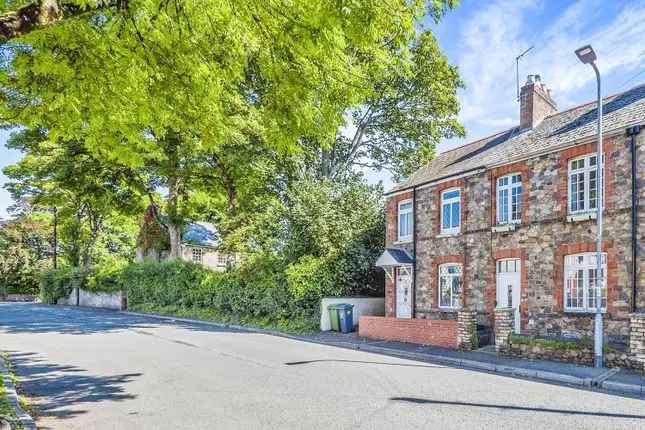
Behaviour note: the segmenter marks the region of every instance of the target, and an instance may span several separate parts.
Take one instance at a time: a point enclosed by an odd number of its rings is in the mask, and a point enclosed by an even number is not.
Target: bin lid
[[[341,303],[337,304],[332,304],[328,306],[328,310],[352,310],[354,306],[353,304],[348,304]]]

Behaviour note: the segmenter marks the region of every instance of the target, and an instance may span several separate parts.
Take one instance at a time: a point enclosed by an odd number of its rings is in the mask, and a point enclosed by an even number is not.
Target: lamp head
[[[591,45],[586,45],[574,51],[579,59],[583,64],[590,64],[594,62],[597,58],[596,54]]]

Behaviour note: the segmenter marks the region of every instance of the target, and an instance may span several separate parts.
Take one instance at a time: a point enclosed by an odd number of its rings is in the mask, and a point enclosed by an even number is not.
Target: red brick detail
[[[491,227],[497,224],[496,215],[497,180],[498,178],[507,175],[514,173],[520,173],[522,177],[522,224],[529,224],[528,214],[529,204],[529,194],[530,170],[525,160],[514,163],[501,166],[492,169],[487,172],[490,179],[491,189],[490,223]]]
[[[559,215],[566,218],[568,211],[568,176],[569,160],[584,155],[589,155],[596,152],[597,144],[594,142],[568,148],[560,152],[559,173],[560,180],[557,185],[557,189],[555,194],[555,198],[560,208]],[[607,210],[613,209],[615,203],[614,182],[614,170],[616,142],[612,139],[607,139],[603,141],[603,151],[605,159],[604,174],[604,185],[605,189],[604,200],[605,198],[604,207]]]
[[[400,319],[388,317],[362,316],[359,321],[359,336],[364,337],[383,340],[398,341],[456,349],[457,347],[457,320],[406,319]]]
[[[465,183],[464,179],[454,179],[440,183],[435,186],[436,200],[437,202],[436,209],[432,215],[433,222],[435,226],[435,234],[438,235],[441,233],[441,216],[442,206],[441,195],[443,191],[452,188],[460,188],[461,204],[461,209],[460,232],[464,232],[464,228],[467,218],[467,205]]]
[[[398,194],[389,198],[386,203],[386,247],[398,241],[398,206],[399,202],[412,199],[413,195],[412,191]]]
[[[466,301],[467,296],[466,291],[467,290],[465,281],[466,279],[465,255],[447,255],[445,256],[437,256],[432,263],[432,273],[433,275],[431,281],[431,307],[435,309],[439,309],[439,295],[438,288],[439,280],[438,269],[441,264],[450,263],[458,263],[462,265],[462,308],[466,307],[467,299]]]
[[[489,266],[489,275],[487,287],[485,293],[485,308],[488,313],[493,314],[496,306],[496,272],[497,268],[496,264],[498,260],[515,258],[520,259],[521,270],[520,289],[520,330],[526,330],[528,323],[528,258],[525,248],[515,248],[513,249],[503,249],[494,251]]]
[[[385,284],[385,315],[388,317],[392,317],[396,315],[396,303],[395,296],[396,289],[395,280],[391,280],[388,275],[386,275]],[[394,273],[390,273],[394,276],[397,275]],[[395,272],[392,269],[391,272]]]
[[[555,300],[555,311],[564,311],[564,257],[567,255],[597,251],[595,242],[584,242],[579,243],[560,244],[557,248],[555,256],[554,285],[553,296]],[[618,298],[617,281],[617,270],[618,268],[615,249],[612,241],[603,241],[602,251],[607,253],[607,313],[611,315],[615,310],[615,302]]]

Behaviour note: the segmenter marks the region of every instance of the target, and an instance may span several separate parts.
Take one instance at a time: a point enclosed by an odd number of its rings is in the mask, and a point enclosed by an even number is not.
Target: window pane
[[[400,211],[412,210],[412,202],[408,202],[406,203],[402,203],[400,206]]]
[[[440,306],[445,307],[451,306],[450,305],[450,291],[447,287],[447,277],[445,276],[441,276],[440,279]]]
[[[443,195],[443,201],[454,198],[458,198],[460,194],[460,191],[458,190],[452,190],[454,191],[445,192]]]
[[[452,307],[460,307],[461,297],[461,277],[459,276],[454,276],[452,279]]]
[[[460,203],[454,203],[450,206],[452,206],[451,223],[451,227],[455,228],[459,227],[460,223]]]
[[[508,221],[508,189],[499,190],[498,197],[498,222],[503,223]]]
[[[443,204],[442,224],[442,228],[445,229],[449,229],[450,227],[450,212],[451,214],[450,206],[449,204],[445,204],[444,206]]]

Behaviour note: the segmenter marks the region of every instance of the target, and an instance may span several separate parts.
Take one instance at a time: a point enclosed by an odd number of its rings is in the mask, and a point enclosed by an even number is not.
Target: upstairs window
[[[412,240],[413,230],[413,205],[411,200],[399,202],[398,209],[398,242],[407,242]]]
[[[571,311],[594,312],[596,309],[596,295],[599,287],[597,280],[597,254],[593,252],[565,256],[565,309]],[[607,272],[606,253],[602,253],[602,279],[603,279],[601,292],[602,304],[602,308],[606,310],[607,302]]]
[[[439,266],[439,307],[442,308],[456,309],[461,307],[462,279],[462,268],[461,264],[449,263],[451,264],[443,264]]]
[[[452,190],[444,191],[441,195],[441,234],[452,234],[460,232],[461,214],[461,191],[457,188]]]
[[[203,250],[200,248],[192,248],[191,252],[192,262],[199,264],[202,264],[203,260]]]
[[[497,225],[521,222],[522,202],[522,179],[520,174],[513,174],[497,178]]]
[[[597,197],[598,183],[596,175],[596,154],[573,159],[569,161],[568,185],[569,192],[568,207],[570,214],[582,213],[595,211],[597,207]]]

